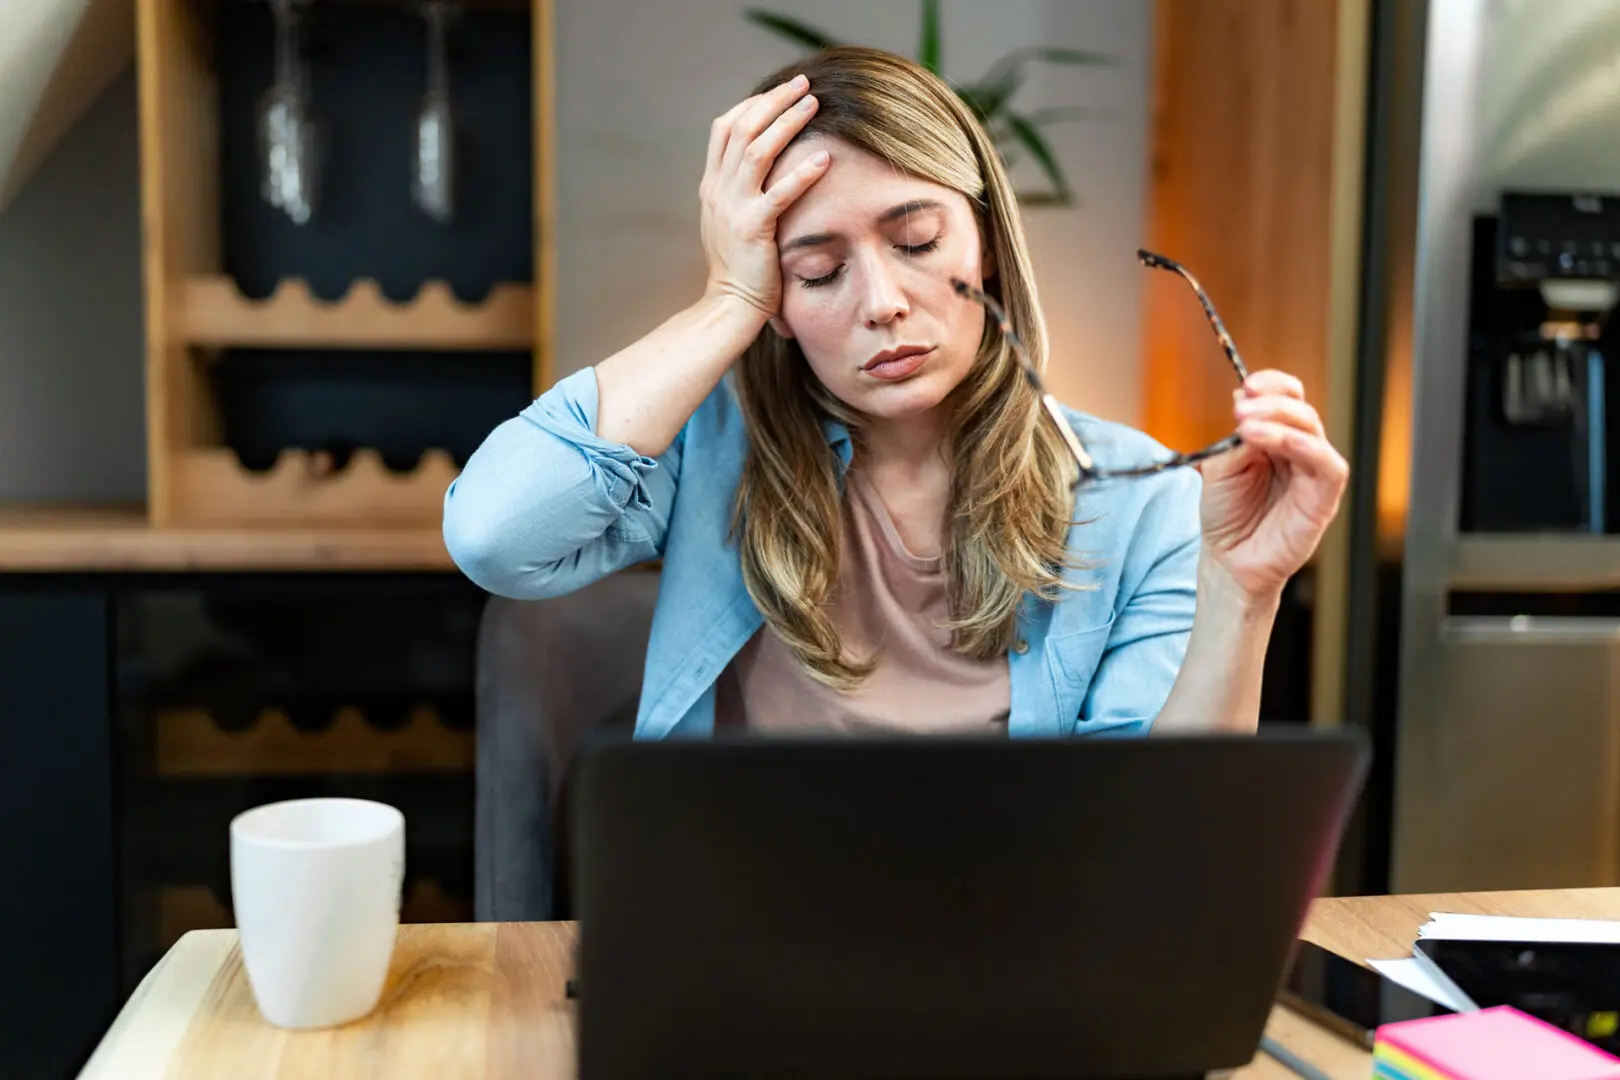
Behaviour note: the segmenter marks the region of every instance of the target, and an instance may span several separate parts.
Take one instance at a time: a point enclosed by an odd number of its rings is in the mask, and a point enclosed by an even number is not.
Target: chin
[[[900,420],[928,414],[939,407],[948,397],[952,387],[936,376],[924,376],[903,382],[866,388],[856,401],[850,403],[861,412],[874,418],[886,420]]]

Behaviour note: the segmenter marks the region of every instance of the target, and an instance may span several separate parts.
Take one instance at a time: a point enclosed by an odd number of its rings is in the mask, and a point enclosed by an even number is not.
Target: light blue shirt
[[[595,434],[598,394],[593,367],[563,378],[522,412],[494,430],[445,493],[443,535],[452,558],[469,579],[491,593],[522,600],[562,595],[635,564],[662,558],[661,581],[651,630],[636,726],[638,739],[712,734],[716,679],[764,621],[743,583],[738,552],[728,535],[732,502],[743,468],[748,437],[728,380],[706,399],[666,452],[654,460]],[[1189,468],[1143,478],[1087,483],[1081,489],[1068,547],[1086,566],[1068,575],[1094,589],[1067,592],[1055,603],[1027,596],[1020,614],[1021,647],[1010,653],[1010,736],[1145,735],[1165,701],[1185,655],[1195,607],[1200,476]],[[1140,431],[1069,410],[1073,426],[1100,467],[1142,464],[1167,452]],[[853,447],[844,426],[827,420],[823,427],[843,473]]]

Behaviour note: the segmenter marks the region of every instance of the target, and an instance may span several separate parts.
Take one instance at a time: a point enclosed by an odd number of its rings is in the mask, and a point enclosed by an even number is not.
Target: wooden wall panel
[[[1157,0],[1155,98],[1147,247],[1180,261],[1200,278],[1252,370],[1276,366],[1300,376],[1318,409],[1326,406],[1334,156],[1336,29],[1341,0]],[[1233,380],[1196,301],[1177,277],[1153,271],[1144,284],[1144,427],[1176,449],[1192,449],[1230,433]]]
[[[1324,419],[1330,439],[1352,461],[1361,238],[1370,0],[1157,0],[1154,123],[1147,246],[1185,263],[1208,290],[1251,369],[1275,367],[1297,374]],[[1191,450],[1230,432],[1232,375],[1223,364],[1202,312],[1179,280],[1153,273],[1144,298],[1144,427],[1172,447]],[[1315,556],[1310,721],[1331,726],[1344,719],[1349,547],[1349,500]]]

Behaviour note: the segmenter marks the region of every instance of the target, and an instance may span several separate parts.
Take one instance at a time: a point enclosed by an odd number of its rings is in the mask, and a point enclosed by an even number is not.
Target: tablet
[[[1620,1054],[1620,944],[1472,941],[1423,938],[1414,943],[1416,956],[1480,1009],[1507,1004],[1570,1033],[1610,1053]]]

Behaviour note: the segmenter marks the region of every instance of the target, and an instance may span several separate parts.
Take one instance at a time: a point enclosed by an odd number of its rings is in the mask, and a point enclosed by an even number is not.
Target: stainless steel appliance
[[[1395,891],[1620,885],[1620,548],[1608,458],[1604,334],[1620,250],[1608,248],[1614,207],[1606,193],[1620,192],[1620,82],[1611,75],[1620,46],[1620,5],[1583,0],[1429,0],[1423,10],[1423,91],[1411,310],[1412,392],[1410,489],[1405,532],[1391,880]],[[1498,230],[1485,259],[1477,259],[1480,233]],[[1513,201],[1526,192],[1553,197]]]
[[[1608,525],[1609,451],[1605,355],[1612,352],[1604,332],[1620,288],[1620,198],[1600,194],[1503,193],[1497,213],[1473,218],[1462,478],[1460,533],[1606,532]]]

